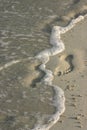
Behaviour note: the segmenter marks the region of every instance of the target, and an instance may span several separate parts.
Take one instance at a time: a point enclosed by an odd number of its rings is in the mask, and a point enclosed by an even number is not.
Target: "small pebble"
[[[78,105],[75,103],[72,105],[75,107]]]
[[[83,125],[81,123],[80,128],[83,128]]]
[[[83,96],[79,94],[78,97],[82,97]]]
[[[79,120],[81,119],[81,116],[77,116],[76,119]]]
[[[73,96],[72,100],[76,101],[78,100],[74,97]]]

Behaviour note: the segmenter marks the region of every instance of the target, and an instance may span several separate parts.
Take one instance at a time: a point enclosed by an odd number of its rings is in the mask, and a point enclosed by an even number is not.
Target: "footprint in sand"
[[[60,58],[59,62],[58,67],[55,68],[54,75],[58,75],[58,76],[70,73],[73,69],[74,67],[73,62],[72,64],[73,56],[74,55],[62,55]]]
[[[36,83],[40,82],[41,79],[44,75],[45,74],[41,71],[39,69],[40,63],[41,65],[40,61],[39,61],[35,59],[32,60],[28,63],[27,63],[26,67],[28,72],[27,72],[26,76],[22,79],[22,84],[23,86],[28,87],[30,86],[35,87],[36,85]]]

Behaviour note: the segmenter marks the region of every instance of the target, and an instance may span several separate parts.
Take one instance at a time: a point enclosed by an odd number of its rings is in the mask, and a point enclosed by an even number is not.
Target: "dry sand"
[[[66,99],[66,104],[65,102],[66,109],[64,113],[61,117],[60,120],[49,130],[87,130],[87,18],[85,18],[85,20],[79,23],[71,30],[63,35],[62,38],[65,44],[66,50],[62,53],[59,55],[54,56],[52,57],[47,65],[47,68],[51,69],[54,73],[55,77],[53,83],[59,86],[64,90]]]

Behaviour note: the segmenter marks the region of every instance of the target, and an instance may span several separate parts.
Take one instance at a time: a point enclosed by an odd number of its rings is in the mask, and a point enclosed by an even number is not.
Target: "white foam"
[[[14,60],[10,62],[9,62],[4,65],[0,67],[0,71],[2,71],[2,70],[7,68],[13,65],[14,64],[19,63],[21,61],[19,60]]]
[[[7,63],[2,66],[0,66],[0,71],[1,71],[9,67],[10,67],[15,64],[19,63],[23,61],[34,59],[33,57],[29,57],[26,59],[27,58],[23,59],[13,60]]]
[[[59,120],[61,113],[62,115],[65,110],[65,98],[63,90],[59,87],[55,85],[52,85],[53,75],[51,71],[46,69],[46,64],[49,60],[49,56],[52,56],[57,54],[63,51],[64,51],[65,47],[63,41],[61,39],[61,34],[62,34],[68,31],[74,27],[76,23],[77,23],[83,19],[85,18],[83,16],[79,16],[78,18],[72,20],[70,24],[66,27],[55,26],[53,27],[50,39],[50,44],[54,46],[50,49],[46,49],[46,50],[39,53],[35,58],[37,58],[41,60],[42,61],[42,65],[38,68],[40,68],[40,70],[44,71],[46,75],[44,77],[42,80],[43,83],[49,85],[53,86],[55,94],[55,95],[54,99],[53,104],[56,108],[56,110],[55,114],[52,115],[48,121],[48,123],[44,125],[37,124],[34,126],[36,127],[31,130],[47,130],[53,126],[58,120]]]

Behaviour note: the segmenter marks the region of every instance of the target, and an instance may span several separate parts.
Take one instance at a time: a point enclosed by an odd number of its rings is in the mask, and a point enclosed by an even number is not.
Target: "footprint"
[[[72,63],[73,57],[73,55],[67,55],[69,56],[65,55],[62,55],[60,58],[58,67],[55,68],[54,75],[58,75],[58,76],[70,73],[73,69],[74,67]]]
[[[39,61],[35,59],[34,61],[34,59],[32,60],[28,62],[30,63],[26,63],[27,68],[26,66],[27,70],[27,74],[26,75],[22,80],[22,82],[23,86],[27,87],[32,86],[30,87],[35,87],[36,85],[36,83],[40,82],[41,78],[43,78],[44,74],[43,72],[39,70],[39,65],[41,64],[40,61]]]

